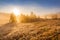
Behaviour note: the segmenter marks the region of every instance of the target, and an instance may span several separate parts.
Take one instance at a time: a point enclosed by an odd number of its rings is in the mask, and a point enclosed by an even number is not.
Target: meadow
[[[59,19],[51,19],[51,20],[47,20],[47,19],[41,20],[37,22],[31,22],[31,23],[18,23],[18,24],[15,24],[15,23],[9,23],[8,21],[10,20],[4,19],[4,18],[1,18],[1,20],[2,22],[0,22],[0,40],[60,40],[60,20]],[[4,21],[2,19],[4,19]],[[3,23],[3,22],[5,22]]]

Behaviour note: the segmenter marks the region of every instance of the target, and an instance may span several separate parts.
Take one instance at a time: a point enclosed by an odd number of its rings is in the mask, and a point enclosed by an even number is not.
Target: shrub
[[[10,18],[9,22],[14,23],[16,22],[16,16],[12,13],[10,17]]]
[[[31,13],[28,17],[28,15],[25,15],[21,14],[20,17],[20,22],[26,22],[24,23],[29,22],[35,22],[40,20],[41,19],[34,14],[33,13],[32,11]]]

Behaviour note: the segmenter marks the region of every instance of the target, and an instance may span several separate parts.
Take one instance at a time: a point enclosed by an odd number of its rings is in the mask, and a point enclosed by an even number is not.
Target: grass
[[[31,23],[20,23],[16,25],[14,25],[10,23],[3,25],[0,27],[0,40],[46,40],[44,39],[49,40],[49,39],[52,40],[53,39],[54,40],[58,38],[54,36],[54,35],[58,36],[56,34],[60,32],[59,29],[60,31],[60,22],[59,24],[60,20],[46,20],[44,21],[39,22],[41,21],[37,22]],[[57,33],[57,31],[58,31],[58,32]],[[59,40],[60,40],[60,39],[59,38]]]

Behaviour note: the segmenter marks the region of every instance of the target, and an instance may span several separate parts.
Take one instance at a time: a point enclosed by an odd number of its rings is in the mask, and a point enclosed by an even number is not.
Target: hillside
[[[0,14],[1,15],[0,18],[1,19],[0,22],[0,40],[56,40],[56,39],[60,40],[60,20],[48,20],[36,22],[30,23],[23,23],[15,24],[7,22],[9,21],[9,16],[8,15]],[[2,19],[2,17],[3,17],[3,18]]]
[[[8,17],[11,15],[8,14],[0,13],[0,25],[7,23],[8,23],[8,22],[10,18]]]

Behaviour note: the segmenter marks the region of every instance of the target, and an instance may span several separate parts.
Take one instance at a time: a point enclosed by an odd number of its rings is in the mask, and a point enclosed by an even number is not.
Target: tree
[[[12,13],[10,17],[10,18],[9,22],[12,23],[16,23],[16,16]]]
[[[21,13],[19,18],[20,22],[24,23],[31,22],[35,22],[40,20],[40,17],[37,17],[32,11],[30,15],[30,16],[22,14]]]
[[[30,15],[31,22],[33,22],[37,21],[37,17],[36,16],[32,11]]]

